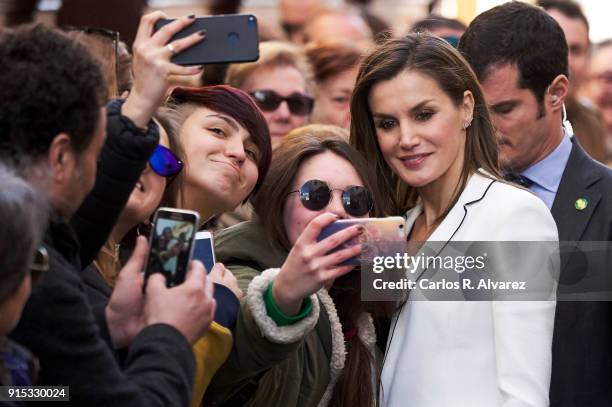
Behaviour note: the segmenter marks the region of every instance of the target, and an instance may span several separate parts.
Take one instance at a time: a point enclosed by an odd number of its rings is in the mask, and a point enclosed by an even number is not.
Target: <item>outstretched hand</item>
[[[122,108],[122,114],[130,118],[138,127],[145,128],[162,102],[168,88],[170,76],[194,75],[202,71],[202,66],[182,66],[172,63],[171,59],[173,55],[186,49],[201,41],[205,37],[205,33],[201,31],[184,38],[170,42],[172,37],[177,33],[194,22],[194,16],[183,17],[165,25],[154,33],[155,23],[160,19],[168,17],[161,10],[144,15],[141,19],[133,46],[133,62],[134,82],[131,92]]]

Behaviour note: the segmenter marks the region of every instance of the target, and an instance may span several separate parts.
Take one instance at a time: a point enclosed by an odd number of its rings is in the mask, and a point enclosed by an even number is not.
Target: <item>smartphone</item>
[[[199,17],[190,25],[174,35],[170,42],[185,37],[202,30],[206,30],[206,37],[200,42],[178,53],[172,57],[171,62],[181,65],[201,65],[217,63],[253,62],[259,58],[257,20],[255,16],[250,14],[229,14],[222,15]],[[155,24],[155,31],[175,20],[171,19],[160,19]]]
[[[366,229],[361,235],[338,246],[329,253],[331,253],[356,244],[363,244],[364,248],[359,256],[347,260],[341,265],[356,265],[373,264],[374,257],[381,256],[393,256],[397,253],[403,254],[405,250],[406,244],[405,219],[399,216],[394,217],[376,218],[366,218],[344,219],[336,221],[324,228],[316,240],[320,241],[333,234],[354,225],[363,225]]]
[[[193,258],[202,262],[206,269],[207,273],[209,273],[216,262],[214,251],[214,245],[212,233],[208,231],[201,231],[196,233],[195,240],[195,247],[194,251]]]
[[[173,287],[184,282],[185,278],[193,253],[195,233],[199,224],[199,216],[197,212],[172,208],[159,208],[155,214],[149,241],[149,251],[145,273],[145,280],[154,273],[161,273],[165,276],[167,287]]]

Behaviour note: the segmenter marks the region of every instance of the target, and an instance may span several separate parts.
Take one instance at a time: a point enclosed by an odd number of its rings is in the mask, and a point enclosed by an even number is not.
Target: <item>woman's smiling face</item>
[[[377,83],[372,88],[369,98],[369,104],[380,149],[387,163],[402,180],[413,187],[423,187],[448,175],[455,176],[460,173],[463,163],[466,135],[464,124],[472,118],[473,98],[471,92],[465,91],[463,102],[457,106],[432,78],[417,71],[407,70],[388,80]]]
[[[207,200],[216,201],[223,211],[232,210],[237,206],[251,193],[258,179],[258,164],[260,153],[248,131],[230,116],[216,112],[205,107],[197,107],[185,120],[180,129],[180,139],[185,152],[185,164],[184,193],[187,200]]]

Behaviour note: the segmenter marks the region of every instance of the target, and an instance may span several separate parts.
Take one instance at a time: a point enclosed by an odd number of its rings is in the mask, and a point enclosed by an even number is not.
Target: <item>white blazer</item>
[[[555,309],[554,293],[550,301],[427,301],[409,300],[393,319],[382,374],[382,399],[382,406],[441,407],[549,406],[548,398],[551,372],[551,348]],[[530,192],[477,173],[470,177],[457,203],[429,238],[431,242],[452,241],[559,241],[556,224],[544,203]],[[423,208],[419,205],[408,212],[406,230],[410,231]]]

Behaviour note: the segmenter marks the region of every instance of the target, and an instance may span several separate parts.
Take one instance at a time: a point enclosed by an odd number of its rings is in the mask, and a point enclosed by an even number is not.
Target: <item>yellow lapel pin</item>
[[[574,204],[575,209],[581,211],[587,208],[588,204],[588,203],[587,199],[583,198],[580,198],[576,200]]]

